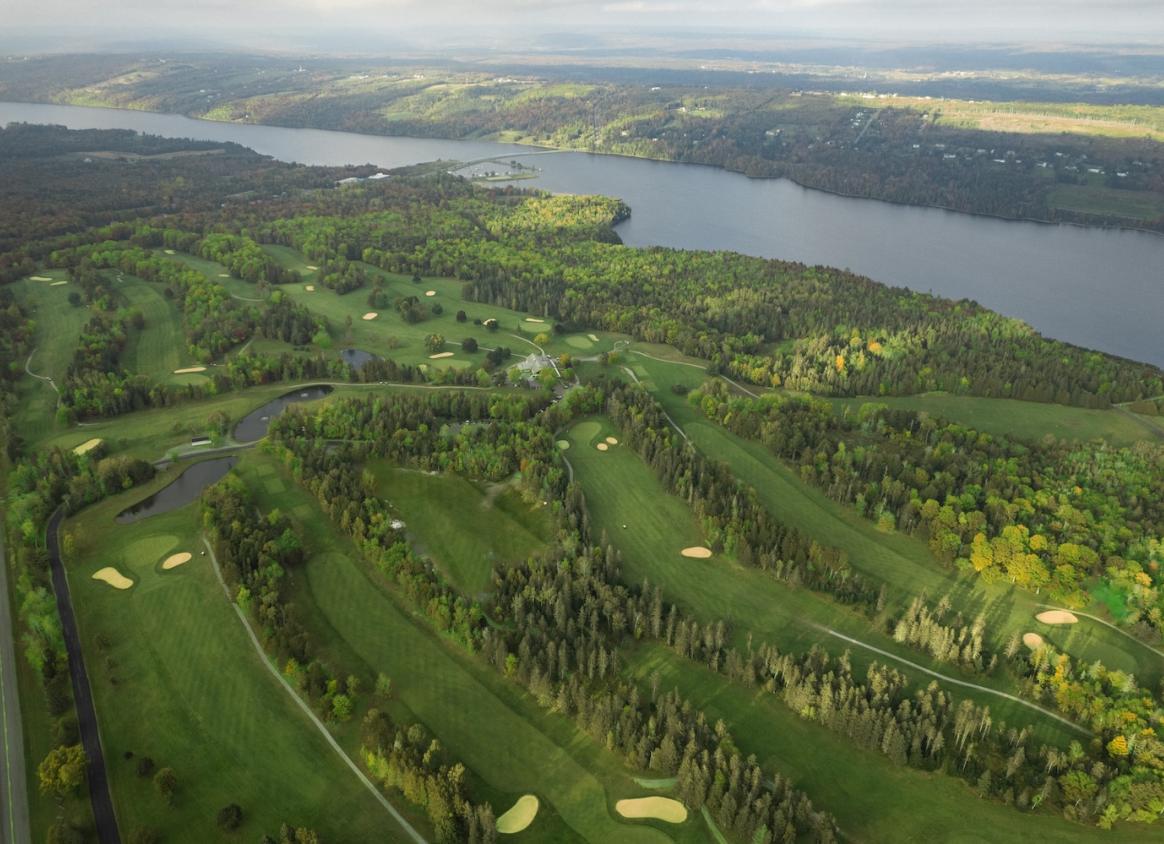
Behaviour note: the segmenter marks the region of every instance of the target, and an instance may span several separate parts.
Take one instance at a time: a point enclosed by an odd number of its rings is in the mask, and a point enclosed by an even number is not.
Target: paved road
[[[16,673],[16,654],[13,637],[13,614],[9,596],[2,532],[0,530],[0,841],[4,844],[31,844],[28,808],[26,773],[21,716]]]
[[[47,533],[52,579],[66,647],[74,697],[82,743],[88,757],[87,780],[98,838],[101,844],[120,844],[120,836],[108,783],[107,773],[91,689],[84,662],[80,639],[72,606],[67,579],[60,555],[58,530],[63,517],[62,510],[57,510],[49,520]]]

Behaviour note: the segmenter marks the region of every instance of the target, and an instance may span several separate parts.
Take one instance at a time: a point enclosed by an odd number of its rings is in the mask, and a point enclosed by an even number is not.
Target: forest
[[[86,57],[40,58],[41,76],[20,65],[0,69],[0,89],[14,99],[139,108],[212,119],[379,134],[458,139],[488,137],[547,146],[713,165],[758,178],[789,178],[805,186],[842,194],[1010,218],[1160,230],[1164,223],[1164,160],[1161,156],[1160,106],[1018,101],[988,103],[990,120],[967,119],[966,114],[983,109],[982,98],[942,100],[951,81],[940,76],[918,86],[925,97],[897,97],[878,87],[852,95],[871,83],[852,80],[845,94],[831,93],[838,82],[828,75],[765,79],[761,74],[700,73],[697,82],[678,70],[650,75],[618,67],[508,69],[512,76],[431,61],[421,74],[415,66],[309,60],[310,72],[296,72],[294,62],[239,65],[238,58],[184,56],[162,68],[143,66],[136,58],[110,56],[97,63]],[[1106,186],[1128,201],[1114,204],[1097,197],[1096,186]],[[1084,86],[1074,96],[1094,100],[1098,91]],[[223,65],[232,68],[228,78],[217,73]]]

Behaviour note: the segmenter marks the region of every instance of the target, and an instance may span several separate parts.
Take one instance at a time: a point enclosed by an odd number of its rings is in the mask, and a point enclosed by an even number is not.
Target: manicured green
[[[1060,439],[1091,440],[1098,438],[1117,446],[1131,445],[1137,441],[1162,439],[1152,429],[1139,423],[1132,417],[1117,410],[1096,410],[1044,403],[954,395],[942,393],[928,393],[906,397],[863,397],[830,399],[839,412],[855,413],[865,402],[882,403],[894,408],[922,411],[989,433],[1039,441],[1048,434]]]
[[[148,487],[110,498],[68,521],[64,529],[75,538],[76,548],[69,561],[70,583],[97,707],[115,804],[123,836],[145,826],[163,832],[165,841],[202,842],[218,838],[214,815],[225,805],[238,802],[247,818],[239,834],[254,841],[264,832],[275,833],[284,821],[316,828],[327,841],[379,841],[398,833],[394,822],[348,770],[273,677],[268,675],[202,551],[197,504],[126,526],[114,523],[114,514],[149,491]],[[175,771],[179,785],[174,806],[167,806],[149,780],[136,775],[137,760],[144,755]],[[90,578],[93,570],[112,564],[136,582],[132,589],[120,592]],[[170,553],[186,550],[196,554],[189,563],[165,573],[159,562]],[[169,480],[165,477],[150,484],[154,489]]]
[[[491,571],[509,564],[522,561],[551,539],[552,525],[542,504],[532,505],[524,501],[518,488],[512,484],[477,484],[454,474],[434,475],[380,463],[372,467],[378,481],[378,495],[390,502],[406,525],[406,530],[414,549],[431,557],[459,589],[473,596],[489,589]]]
[[[483,793],[500,814],[524,793],[537,794],[543,807],[522,840],[561,841],[582,839],[626,842],[667,840],[651,827],[620,822],[613,811],[614,800],[642,793],[618,760],[561,716],[548,714],[510,682],[433,631],[424,620],[400,605],[382,577],[357,558],[350,542],[334,530],[314,500],[282,471],[262,467],[263,455],[249,452],[239,469],[265,509],[277,506],[291,515],[306,537],[311,554],[302,572],[292,573],[305,625],[330,656],[357,673],[371,678],[382,672],[392,679],[393,693],[407,712],[438,736],[453,758],[462,760],[476,775]],[[281,482],[279,491],[268,481],[277,477]]]

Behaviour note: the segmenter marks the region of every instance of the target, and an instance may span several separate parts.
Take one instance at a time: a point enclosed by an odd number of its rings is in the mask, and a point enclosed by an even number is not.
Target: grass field
[[[1125,218],[1134,221],[1154,220],[1164,215],[1164,197],[1152,192],[1123,190],[1102,185],[1059,185],[1049,192],[1047,200],[1052,208]]]
[[[992,639],[1000,649],[1013,634],[1035,629],[1058,647],[1089,660],[1099,659],[1109,666],[1133,672],[1141,681],[1152,685],[1164,676],[1164,659],[1102,625],[1087,620],[1067,628],[1031,627],[1041,599],[1023,590],[984,586],[979,582],[962,579],[940,567],[923,541],[898,533],[884,534],[850,508],[830,500],[759,444],[741,439],[702,417],[698,410],[670,389],[671,383],[698,384],[704,374],[692,367],[630,355],[631,367],[703,453],[728,463],[737,478],[755,488],[763,504],[775,515],[819,542],[843,549],[854,567],[889,585],[889,606],[901,607],[923,589],[935,600],[949,591],[956,605],[986,610]],[[1032,420],[1058,418],[1044,413],[1043,408],[1071,409],[1006,401],[1006,409],[1015,420],[1025,414]],[[1097,604],[1092,610],[1102,614],[1103,608]],[[1113,422],[1113,417],[1105,417],[1105,426]]]
[[[720,553],[709,560],[680,558],[679,548],[704,542],[702,533],[684,503],[666,493],[635,454],[621,445],[600,453],[592,445],[614,430],[600,420],[582,420],[568,432],[572,446],[567,453],[586,494],[592,521],[622,553],[625,579],[633,583],[647,577],[660,586],[669,600],[675,600],[703,620],[727,618],[738,642],[750,634],[789,650],[804,651],[817,644],[837,654],[846,648],[812,627],[812,623],[823,624],[956,678],[961,676],[956,668],[928,662],[920,653],[897,645],[862,618],[807,591],[793,589]],[[824,809],[837,812],[861,840],[1017,840],[1018,835],[960,839],[968,804],[992,818],[991,827],[1006,828],[1017,820],[1005,806],[967,801],[970,795],[961,784],[936,776],[894,768],[878,754],[855,752],[846,741],[813,724],[802,721],[775,699],[765,699],[664,650],[644,646],[631,661],[641,679],[657,669],[714,718],[724,716],[744,751],[761,753],[797,778]],[[1062,743],[1078,735],[1032,711],[992,696],[950,688],[956,697],[969,696],[1012,724],[1034,724],[1041,739]],[[878,814],[873,808],[893,795],[891,804],[902,807],[879,828],[867,828],[865,820]],[[925,812],[925,818],[903,819],[914,801],[950,806],[948,812]],[[1060,840],[1067,827],[1060,819],[1047,818],[1050,829],[1039,840]],[[870,661],[868,653],[853,648],[852,661],[858,672]],[[1073,630],[1072,648],[1079,648],[1091,634]],[[1004,676],[980,683],[1012,691]],[[928,685],[929,677],[894,663],[917,681]],[[854,803],[854,792],[874,783],[878,787]]]
[[[177,381],[182,378],[204,381],[206,377],[197,375],[173,376],[174,370],[192,365],[197,362],[184,359],[186,343],[181,324],[181,315],[174,301],[166,298],[157,285],[127,275],[116,289],[127,299],[129,306],[141,310],[146,326],[139,332],[132,332],[130,341],[122,357],[122,363],[128,371],[147,375],[158,382]]]
[[[405,523],[410,541],[415,549],[430,556],[460,590],[473,596],[489,589],[491,571],[508,563],[521,562],[551,539],[552,526],[545,509],[527,504],[513,483],[482,485],[453,474],[434,475],[379,463],[371,467],[378,480],[378,495],[391,503]]]
[[[595,420],[586,420],[571,428],[569,458],[587,496],[587,505],[596,528],[603,529],[623,554],[625,579],[634,583],[646,577],[663,588],[664,594],[704,620],[728,619],[739,646],[750,632],[783,648],[800,652],[820,644],[837,654],[849,646],[833,639],[812,625],[825,626],[945,674],[1011,693],[1016,692],[1013,681],[1003,673],[984,679],[961,674],[957,668],[928,660],[922,653],[898,644],[863,617],[805,589],[791,589],[755,568],[744,566],[722,553],[707,560],[680,558],[679,549],[704,543],[702,532],[684,503],[667,493],[636,454],[621,445],[599,453],[591,444],[612,430]],[[1079,734],[1025,707],[988,694],[960,689],[956,693],[970,697],[1013,723],[1032,723],[1045,740],[1063,743]],[[1108,638],[1092,631],[1101,625],[1075,625],[1079,630],[1051,635],[1058,645],[1070,638],[1071,650],[1094,659],[1100,651],[1095,639],[1107,650]],[[967,606],[971,617],[982,600],[949,575],[940,588],[929,590],[934,599],[949,591],[956,606]],[[1015,606],[1004,597],[986,607],[989,625]],[[854,665],[868,664],[872,655],[854,648]],[[929,683],[929,676],[897,664],[917,681]],[[903,603],[917,591],[901,595]],[[1036,629],[1031,617],[1025,629]],[[1123,663],[1136,664],[1128,655]]]
[[[646,690],[652,673],[659,672],[663,688],[677,688],[713,721],[722,718],[747,752],[755,753],[761,762],[784,774],[811,796],[817,808],[834,813],[846,837],[859,842],[934,842],[938,844],[1013,844],[1125,840],[1164,841],[1164,831],[1139,826],[1110,832],[1071,823],[1052,813],[1022,813],[998,802],[979,799],[973,788],[954,777],[895,765],[878,753],[854,748],[848,740],[815,723],[799,718],[773,695],[726,682],[719,676],[658,646],[641,646],[629,654],[630,669]]]
[[[70,305],[67,300],[72,284],[53,286],[51,282],[35,281],[27,279],[12,285],[16,298],[31,307],[36,325],[36,347],[28,366],[32,373],[54,379],[61,386],[76,346],[75,340],[89,317],[87,309]],[[14,417],[14,425],[18,431],[52,431],[56,426],[57,392],[46,381],[25,377],[18,386],[18,404]],[[39,276],[60,281],[68,277],[64,270],[43,270]]]
[[[292,515],[306,535],[311,556],[295,586],[301,619],[331,664],[345,665],[358,676],[373,678],[381,671],[393,679],[395,717],[422,722],[451,753],[473,771],[472,786],[501,813],[523,794],[536,794],[543,804],[535,821],[520,841],[668,841],[653,825],[623,823],[613,814],[615,800],[647,793],[614,756],[576,729],[568,719],[546,713],[526,694],[437,634],[417,615],[399,604],[381,578],[356,559],[348,539],[337,534],[312,499],[269,459],[252,451],[237,469],[256,493],[264,509],[277,506]],[[677,831],[678,841],[699,841],[698,827],[689,823]]]
[[[942,393],[928,393],[909,397],[864,397],[829,399],[840,412],[854,413],[867,402],[883,403],[892,408],[922,411],[989,433],[1037,441],[1050,434],[1056,438],[1088,441],[1098,438],[1116,446],[1131,445],[1139,441],[1161,439],[1144,426],[1117,410],[1095,410],[1043,403],[953,395]]]
[[[69,562],[70,581],[98,711],[114,799],[123,836],[145,826],[161,831],[166,841],[203,842],[220,838],[214,815],[232,801],[243,807],[246,818],[240,834],[253,841],[285,821],[315,827],[327,841],[383,840],[397,833],[394,822],[352,775],[262,665],[200,549],[200,522],[196,504],[128,526],[114,524],[113,515],[149,490],[143,489],[110,498],[68,521],[64,529],[76,538],[76,549]],[[136,775],[137,758],[146,755],[175,771],[180,786],[174,806],[166,806],[149,780]],[[133,589],[122,593],[89,578],[93,570],[111,564],[136,581]],[[166,554],[183,549],[196,552],[192,562],[164,573],[158,566]]]

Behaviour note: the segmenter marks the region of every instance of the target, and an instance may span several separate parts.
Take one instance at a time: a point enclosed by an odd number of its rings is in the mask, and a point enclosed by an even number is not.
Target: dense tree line
[[[938,559],[991,581],[1004,580],[1034,590],[1048,589],[1057,599],[1080,603],[1085,578],[1104,575],[1129,587],[1123,592],[1133,618],[1160,628],[1164,615],[1157,586],[1164,516],[1164,449],[1146,442],[1127,448],[1046,440],[1035,444],[986,433],[919,413],[866,403],[854,419],[838,416],[827,403],[808,398],[768,397],[757,399],[733,396],[722,382],[708,382],[690,397],[706,415],[739,435],[761,442],[798,469],[801,477],[889,530],[896,529],[923,536]]]

